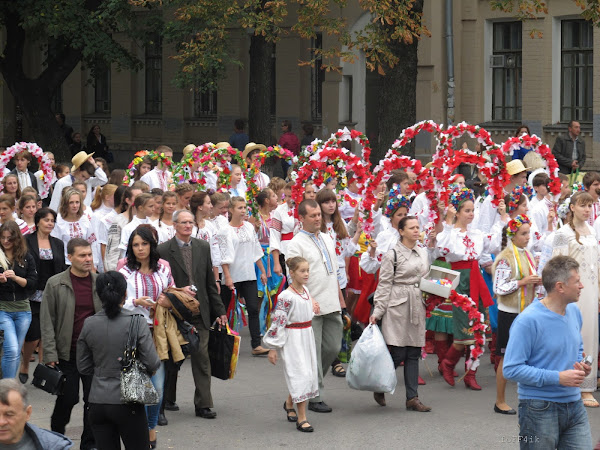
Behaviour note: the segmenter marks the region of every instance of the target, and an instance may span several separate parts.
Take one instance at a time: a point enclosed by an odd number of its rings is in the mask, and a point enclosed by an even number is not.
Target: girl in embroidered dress
[[[121,250],[121,257],[126,256],[126,252],[128,245],[129,239],[133,231],[141,224],[145,224],[149,223],[148,217],[152,214],[154,207],[154,200],[152,194],[144,193],[137,196],[133,204],[135,211],[135,215],[129,223],[123,227],[121,234],[121,240],[118,248]]]
[[[440,255],[450,264],[452,269],[460,272],[460,283],[456,290],[458,293],[469,296],[478,304],[479,309],[486,317],[487,323],[487,309],[493,302],[489,291],[482,277],[478,261],[482,254],[494,252],[493,243],[500,241],[502,229],[508,218],[503,200],[499,204],[498,209],[502,220],[495,223],[489,234],[470,227],[474,217],[474,203],[473,192],[469,189],[463,188],[452,193],[443,230],[437,237],[437,249]],[[475,343],[474,336],[470,328],[468,315],[461,309],[453,306],[452,313],[452,325],[454,340],[439,367],[446,382],[454,387],[454,368],[464,353],[465,347]],[[464,378],[465,385],[472,390],[482,390],[475,379],[476,371],[469,368]]]
[[[246,190],[244,183],[242,183],[243,177],[243,173],[242,169],[239,165],[233,164],[231,167],[231,172],[229,193],[233,197],[237,196],[245,198]]]
[[[177,196],[177,201],[178,201],[177,205],[176,210],[190,210],[190,200],[194,192],[194,189],[190,183],[185,182],[180,184],[175,187],[175,193]]]
[[[0,194],[0,225],[9,220],[12,220],[16,222],[23,235],[29,234],[27,223],[21,219],[15,217],[15,209],[16,203],[15,198],[8,194]]]
[[[582,329],[583,344],[585,353],[595,358],[598,354],[598,305],[599,291],[598,287],[599,271],[599,253],[598,240],[594,230],[589,224],[588,220],[592,212],[593,198],[588,192],[578,192],[571,197],[570,205],[571,215],[568,224],[559,229],[555,234],[553,246],[554,247],[553,256],[560,255],[567,255],[572,257],[580,263],[579,273],[583,287],[577,305],[580,309],[583,320]],[[598,365],[594,361],[591,373],[585,378],[581,386],[583,404],[587,407],[598,407],[599,405],[592,394],[597,388],[597,377]]]
[[[150,223],[157,230],[158,236],[158,243],[159,245],[171,239],[175,234],[175,232],[172,218],[173,214],[177,209],[177,194],[171,191],[167,191],[161,196],[162,204],[161,211],[157,220]]]
[[[21,190],[17,174],[9,174],[4,177],[2,182],[3,188],[3,193],[9,195],[15,199],[15,201],[19,199],[21,195]]]
[[[92,233],[90,220],[83,210],[84,201],[84,197],[78,189],[71,187],[67,187],[62,193],[57,219],[55,227],[51,235],[61,240],[66,243],[73,238],[81,238],[88,241]],[[67,265],[70,265],[67,255],[67,249],[65,244],[65,261]]]
[[[293,182],[288,182],[284,188],[284,202],[276,208],[272,215],[272,220],[270,230],[270,240],[269,244],[274,260],[274,264],[273,271],[279,275],[285,275],[285,256],[288,244],[295,234],[296,222],[293,213],[293,209],[292,190]]]
[[[35,231],[35,214],[37,210],[37,201],[35,197],[31,195],[23,195],[19,200],[18,204],[19,218],[24,221],[27,225],[27,229],[26,233],[21,233],[24,235],[32,233]]]
[[[293,257],[286,261],[291,282],[289,287],[280,294],[275,313],[270,327],[263,339],[264,346],[270,349],[268,355],[269,361],[275,365],[279,355],[284,363],[284,373],[289,393],[288,397],[283,406],[286,412],[288,421],[295,422],[298,430],[304,432],[310,432],[314,430],[308,421],[306,415],[306,406],[309,399],[317,397],[318,393],[318,376],[316,348],[311,322],[314,315],[319,313],[319,305],[313,300],[305,286],[309,277],[309,264],[303,257]],[[298,408],[297,414],[294,408],[295,403]]]
[[[218,227],[209,218],[213,209],[213,207],[210,196],[205,192],[195,192],[190,201],[190,205],[191,211],[195,218],[196,224],[192,232],[193,237],[206,241],[210,244],[211,257],[215,279],[219,280],[219,269],[222,263],[222,258],[218,240]],[[220,283],[217,281],[217,289],[220,294]]]
[[[509,221],[503,232],[502,243],[503,250],[496,259],[492,271],[494,275],[494,292],[497,296],[498,302],[498,326],[496,348],[496,384],[497,390],[494,411],[501,414],[515,415],[516,411],[508,406],[505,400],[506,381],[502,372],[504,355],[509,337],[509,329],[517,315],[525,309],[533,300],[535,296],[535,287],[542,281],[537,273],[536,266],[533,256],[527,249],[530,238],[530,219],[525,215],[519,215]],[[507,247],[507,237],[511,239]]]

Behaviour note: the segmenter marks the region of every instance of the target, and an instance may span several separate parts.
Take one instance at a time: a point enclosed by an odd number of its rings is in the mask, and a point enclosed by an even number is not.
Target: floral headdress
[[[531,224],[530,219],[525,215],[519,215],[508,222],[507,229],[507,236],[514,237],[516,233],[521,226],[525,224]]]
[[[533,189],[528,185],[523,186],[516,186],[510,194],[510,198],[507,207],[507,213],[510,214],[516,210],[523,195],[526,195],[528,199],[533,193]]]
[[[474,203],[474,198],[473,191],[467,188],[461,188],[453,191],[450,197],[450,203],[457,209],[463,203],[468,200],[473,201]]]
[[[409,199],[400,193],[400,187],[398,184],[394,184],[391,190],[390,189],[388,200],[384,214],[386,217],[391,218],[395,211],[401,207],[405,207],[408,209],[410,209],[411,204]]]
[[[570,211],[570,206],[571,200],[572,199],[568,198],[564,202],[559,205],[557,209],[557,214],[560,219],[564,221],[567,217],[568,212]]]
[[[577,182],[572,185],[572,194],[574,194],[578,192],[584,192],[585,190],[584,186],[582,182]]]

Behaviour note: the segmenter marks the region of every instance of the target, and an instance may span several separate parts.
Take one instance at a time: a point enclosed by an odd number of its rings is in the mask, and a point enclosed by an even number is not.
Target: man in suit
[[[578,170],[582,170],[586,160],[585,141],[578,139],[581,132],[580,122],[574,121],[570,121],[568,125],[568,132],[566,137],[558,136],[553,147],[552,152],[558,163],[560,172],[568,175]]]
[[[203,418],[216,418],[216,412],[212,411],[213,403],[210,390],[211,384],[211,371],[208,351],[209,329],[214,317],[219,325],[227,324],[226,312],[218,292],[216,283],[212,269],[212,263],[210,253],[210,247],[208,243],[191,237],[193,228],[195,224],[193,215],[187,209],[174,212],[173,219],[176,234],[173,238],[159,246],[158,250],[161,258],[169,262],[173,278],[176,286],[184,289],[198,300],[199,304],[200,314],[192,319],[192,324],[197,328],[200,339],[200,351],[191,354],[192,373],[195,385],[194,403],[196,415]],[[167,379],[165,383],[165,396],[170,392],[174,394],[176,378],[167,374]]]
[[[21,190],[26,187],[32,187],[38,191],[38,183],[35,174],[29,171],[28,167],[32,159],[31,154],[26,151],[17,153],[14,157],[15,168],[9,173],[17,175],[19,183]]]

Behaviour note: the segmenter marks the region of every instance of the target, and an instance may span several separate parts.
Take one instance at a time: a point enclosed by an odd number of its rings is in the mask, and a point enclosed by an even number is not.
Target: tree
[[[45,151],[54,151],[59,159],[67,159],[68,153],[67,145],[51,109],[51,99],[68,76],[80,62],[90,69],[93,77],[96,67],[108,64],[115,64],[117,70],[128,69],[138,70],[143,64],[115,38],[122,34],[138,43],[146,42],[148,33],[144,30],[151,30],[159,19],[156,15],[135,13],[133,7],[123,0],[20,0],[0,2],[0,24],[5,28],[6,42],[0,60],[0,72],[16,102],[21,108],[36,141]],[[23,61],[27,49],[37,50],[44,54],[44,66],[37,76],[30,77],[25,71]],[[135,19],[136,27],[130,26]]]

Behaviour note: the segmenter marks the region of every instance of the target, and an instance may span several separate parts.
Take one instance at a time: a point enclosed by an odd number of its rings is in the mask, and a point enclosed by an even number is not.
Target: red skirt
[[[365,324],[369,324],[369,319],[371,312],[372,306],[369,302],[368,299],[375,291],[377,287],[379,275],[379,270],[374,274],[368,274],[363,271],[362,272],[365,277],[365,280],[362,285],[362,289],[354,310],[353,317],[357,320]]]
[[[361,294],[363,290],[367,288],[372,282],[374,275],[366,273],[359,265],[360,260],[360,256],[352,256],[349,261],[348,268],[348,281],[346,289],[356,294]],[[372,292],[371,290],[367,295],[370,295],[370,293],[374,292],[374,288]]]

